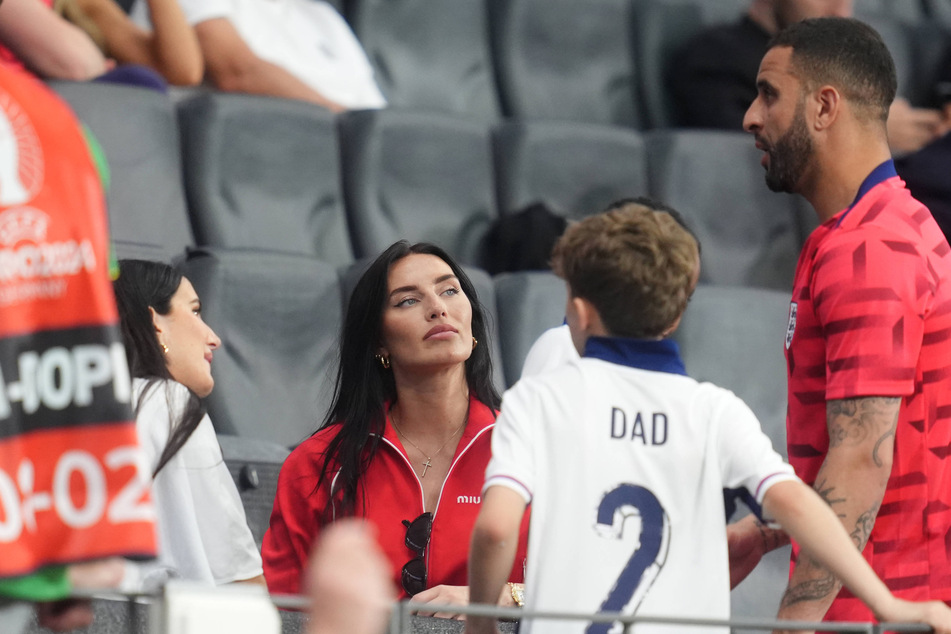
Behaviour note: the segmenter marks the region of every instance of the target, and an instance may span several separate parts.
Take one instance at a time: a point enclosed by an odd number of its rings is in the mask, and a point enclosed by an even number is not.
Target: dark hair
[[[135,405],[135,415],[138,416],[140,409],[148,394],[165,380],[173,380],[160,347],[149,308],[164,316],[170,312],[170,302],[182,282],[183,274],[165,263],[130,259],[119,261],[119,275],[113,284],[117,302],[121,332],[132,378],[148,379]],[[205,415],[205,408],[196,394],[189,389],[189,399],[180,419],[172,422],[168,441],[153,472],[153,478],[186,442]]]
[[[693,278],[698,256],[696,241],[670,214],[661,213],[639,204],[627,204],[609,211],[589,217],[569,227],[556,245],[553,254],[554,271],[568,283],[571,296],[586,299],[593,305],[610,336],[652,338],[663,336],[683,313],[693,288]]]
[[[822,85],[831,85],[837,88],[847,100],[868,113],[868,118],[877,118],[884,122],[897,93],[897,78],[893,59],[880,35],[870,26],[853,18],[825,17],[804,20],[788,26],[773,37],[768,48],[792,47],[791,63],[805,86],[812,90]]]
[[[478,400],[494,410],[499,408],[501,399],[493,384],[487,319],[484,307],[479,303],[474,286],[464,271],[443,249],[428,243],[411,244],[401,239],[379,255],[361,276],[350,296],[339,345],[339,364],[331,407],[321,427],[336,425],[340,427],[324,454],[317,489],[326,481],[333,481],[335,471],[339,470],[339,485],[335,484],[325,514],[329,519],[335,507],[345,514],[354,513],[357,494],[361,479],[376,451],[385,426],[385,404],[395,402],[397,395],[392,372],[383,368],[375,358],[382,339],[383,311],[387,295],[389,270],[394,263],[411,254],[425,254],[437,256],[449,265],[472,306],[472,334],[479,342],[465,364],[465,373],[470,393]]]

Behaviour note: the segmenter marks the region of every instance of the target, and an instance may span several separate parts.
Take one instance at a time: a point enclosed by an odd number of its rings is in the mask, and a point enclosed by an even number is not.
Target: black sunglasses
[[[429,512],[425,512],[412,521],[402,520],[403,524],[406,528],[405,545],[418,555],[406,563],[402,568],[401,581],[404,590],[410,597],[426,589],[427,575],[425,560],[423,556],[431,538],[433,515]]]

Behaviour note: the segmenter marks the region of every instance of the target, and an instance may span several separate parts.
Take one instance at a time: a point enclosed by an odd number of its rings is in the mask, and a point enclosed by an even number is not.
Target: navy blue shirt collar
[[[876,167],[866,178],[861,185],[855,198],[846,211],[840,217],[835,226],[838,227],[854,206],[873,188],[879,184],[893,177],[898,176],[894,163],[892,159],[888,159]]]
[[[598,337],[592,336],[587,339],[583,356],[587,358],[594,358],[634,368],[682,375],[686,376],[686,371],[676,343],[670,339],[654,340],[614,337]]]

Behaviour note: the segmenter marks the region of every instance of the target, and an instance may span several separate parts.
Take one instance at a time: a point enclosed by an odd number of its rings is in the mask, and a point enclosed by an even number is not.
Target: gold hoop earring
[[[164,354],[167,355],[169,351],[169,350],[168,346],[164,343],[161,343],[161,346]]]
[[[478,340],[474,337],[472,339],[472,348],[475,349],[475,348],[478,344]]]
[[[374,356],[380,363],[384,369],[390,369],[390,360],[388,356],[378,354]]]

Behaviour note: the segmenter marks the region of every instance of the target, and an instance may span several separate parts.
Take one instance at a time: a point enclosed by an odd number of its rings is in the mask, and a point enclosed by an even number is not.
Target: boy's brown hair
[[[586,299],[595,307],[605,328],[614,336],[638,338],[658,338],[664,336],[682,314],[692,291],[699,256],[696,239],[669,214],[655,211],[641,204],[627,204],[621,207],[583,220],[570,226],[556,244],[552,254],[553,270],[568,283],[570,296]]]

